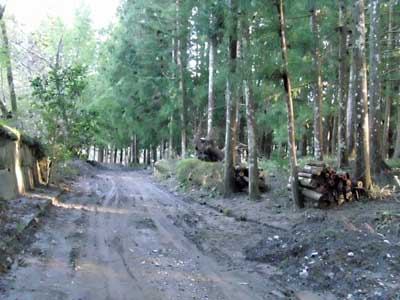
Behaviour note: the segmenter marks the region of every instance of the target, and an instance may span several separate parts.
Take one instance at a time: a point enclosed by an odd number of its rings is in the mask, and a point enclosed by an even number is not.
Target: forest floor
[[[173,179],[157,183],[148,171],[135,171],[118,168],[87,168],[76,178],[67,182],[65,191],[55,200],[41,226],[31,238],[8,272],[0,276],[0,300],[51,299],[127,299],[150,300],[225,299],[229,300],[286,299],[315,300],[370,299],[400,300],[400,200],[395,198],[379,201],[359,201],[324,210],[309,208],[300,212],[294,212],[282,188],[275,186],[257,202],[251,202],[242,194],[230,199],[209,197],[207,192],[193,189],[186,192],[176,191]]]

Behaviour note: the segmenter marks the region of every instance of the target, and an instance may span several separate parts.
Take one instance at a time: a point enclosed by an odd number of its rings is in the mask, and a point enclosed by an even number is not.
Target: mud
[[[244,239],[254,239],[247,234],[253,231],[261,237],[263,233],[254,227],[243,229],[239,222],[198,204],[191,204],[162,190],[153,184],[148,174],[141,172],[113,171],[99,170],[96,175],[82,177],[72,184],[70,193],[63,194],[54,204],[43,227],[33,236],[34,242],[19,256],[9,273],[0,277],[0,300],[50,299],[139,299],[185,299],[291,299],[291,292],[279,287],[277,283],[269,280],[270,271],[263,263],[246,261],[241,249],[247,243]]]
[[[33,241],[15,261],[10,272],[0,277],[0,300],[49,299],[116,299],[159,299],[166,300],[209,299],[256,300],[260,299],[327,300],[399,300],[400,252],[400,204],[397,197],[375,202],[365,201],[349,203],[344,206],[323,210],[309,208],[300,212],[294,212],[287,198],[275,188],[258,202],[249,202],[243,194],[230,199],[207,196],[205,192],[192,191],[188,193],[168,192],[143,171],[109,170],[103,168],[89,173],[73,182],[69,188],[71,192],[65,193],[56,201],[41,228],[31,237]]]

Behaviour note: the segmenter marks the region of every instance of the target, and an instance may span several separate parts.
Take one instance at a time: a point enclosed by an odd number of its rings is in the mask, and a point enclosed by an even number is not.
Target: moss
[[[175,175],[178,162],[175,160],[159,160],[161,161],[157,161],[154,166],[154,170],[155,176],[163,179],[168,178]]]
[[[207,162],[201,161],[196,158],[192,158],[179,161],[178,163],[176,172],[177,178],[183,185],[188,186],[193,185],[211,190],[222,190],[223,170],[223,165],[219,162]]]
[[[21,134],[21,142],[26,145],[33,150],[34,154],[37,159],[41,159],[45,157],[46,157],[46,150],[44,146],[40,142],[37,138],[33,138],[25,134]]]
[[[9,140],[13,141],[17,141],[18,140],[18,136],[11,128],[1,125],[0,126],[0,137],[2,137]]]

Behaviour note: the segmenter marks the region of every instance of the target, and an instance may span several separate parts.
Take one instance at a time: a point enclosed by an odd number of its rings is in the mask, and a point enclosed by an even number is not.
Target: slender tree
[[[15,115],[17,111],[17,99],[15,89],[13,72],[11,58],[11,54],[8,36],[6,25],[4,18],[5,6],[0,6],[0,25],[3,38],[3,45],[4,51],[3,49],[5,61],[7,73],[7,79],[9,87],[10,98],[12,110],[12,111]]]
[[[228,74],[226,84],[226,123],[225,144],[224,183],[224,195],[227,197],[234,191],[234,153],[235,149],[234,140],[235,138],[234,133],[235,113],[237,104],[235,95],[236,93],[236,84],[237,52],[237,43],[238,45],[237,36],[238,27],[237,10],[237,5],[236,0],[228,0],[229,13],[228,15],[229,41]]]
[[[282,74],[285,90],[287,95],[286,99],[287,104],[288,126],[288,139],[290,162],[291,184],[292,196],[296,205],[296,207],[301,208],[304,206],[303,200],[299,191],[298,172],[298,168],[296,151],[295,132],[295,125],[292,92],[291,82],[288,69],[288,54],[286,36],[286,25],[284,11],[284,7],[283,0],[277,1],[277,6],[279,18],[279,31],[281,42],[282,55],[283,63],[283,74]]]
[[[347,69],[348,61],[347,38],[348,40],[347,17],[347,5],[346,0],[341,0],[339,3],[339,41],[339,70],[338,97],[339,103],[338,126],[338,161],[340,167],[344,167],[348,165],[348,155],[346,145],[346,115],[347,99],[348,77]]]
[[[315,158],[319,160],[323,160],[323,136],[322,113],[322,104],[323,100],[322,81],[321,65],[320,42],[320,31],[318,19],[320,12],[314,5],[311,10],[311,25],[314,41],[313,54],[313,58],[315,69],[315,74],[316,78],[315,83],[314,111],[314,154]]]
[[[186,78],[186,74],[185,73],[187,61],[187,19],[184,15],[184,10],[181,3],[181,0],[176,0],[176,11],[177,15],[176,19],[177,25],[177,47],[178,51],[177,55],[177,59],[179,78],[179,89],[181,104],[181,110],[180,114],[181,118],[181,156],[183,159],[186,158],[187,152],[187,103]]]
[[[378,175],[383,170],[388,168],[382,158],[382,147],[381,143],[382,129],[381,123],[382,123],[382,109],[381,89],[380,66],[381,62],[380,43],[380,34],[379,30],[380,20],[380,0],[371,0],[369,7],[370,22],[369,39],[369,87],[368,85],[369,90],[370,126],[370,138],[371,170],[373,175]]]
[[[217,19],[215,13],[210,13],[210,30],[208,43],[209,49],[209,57],[208,70],[209,74],[208,81],[208,104],[207,127],[207,136],[210,140],[213,134],[212,133],[214,124],[213,123],[214,119],[215,103],[215,80],[217,53],[218,42],[217,29],[218,31]]]
[[[369,189],[372,184],[371,176],[370,157],[369,125],[368,102],[367,76],[366,59],[366,34],[365,23],[364,0],[355,0],[353,9],[354,27],[354,71],[356,75],[355,90],[355,99],[357,112],[356,127],[356,132],[357,154],[355,168],[355,175],[358,179],[362,179],[366,188]]]
[[[256,141],[257,139],[256,131],[255,108],[253,86],[253,77],[252,70],[254,66],[254,63],[251,56],[250,37],[250,32],[246,14],[242,21],[243,31],[244,35],[242,51],[243,52],[243,60],[247,64],[242,66],[243,72],[245,76],[243,83],[244,88],[246,112],[247,126],[248,156],[249,178],[249,199],[255,200],[259,198],[259,185],[258,154]]]
[[[389,134],[391,115],[392,99],[392,95],[393,85],[391,80],[385,80],[385,110],[383,123],[383,127],[382,142],[381,141],[382,149],[382,158],[384,159],[388,158],[389,152],[389,147],[390,143],[386,142],[389,140]],[[387,52],[386,59],[386,64],[385,68],[388,75],[391,67],[391,53],[393,45],[393,12],[394,0],[389,0],[388,19],[387,47],[386,54]]]

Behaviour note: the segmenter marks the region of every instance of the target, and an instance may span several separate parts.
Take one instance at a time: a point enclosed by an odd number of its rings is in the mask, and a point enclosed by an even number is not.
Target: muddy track
[[[253,241],[253,237],[264,233],[252,223],[238,222],[204,206],[179,199],[154,185],[148,175],[140,172],[112,171],[99,170],[97,176],[82,178],[73,184],[73,192],[63,195],[54,205],[44,226],[35,236],[35,241],[25,252],[13,267],[10,273],[0,279],[0,299],[5,300],[39,299],[43,300],[66,299],[148,300],[189,299],[225,299],[229,300],[292,299],[289,293],[268,278],[274,271],[268,265],[246,261],[241,249]]]

